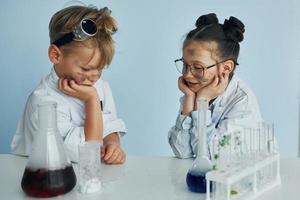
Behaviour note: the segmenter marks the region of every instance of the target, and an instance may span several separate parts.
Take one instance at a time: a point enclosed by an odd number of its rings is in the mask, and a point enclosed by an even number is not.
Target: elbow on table
[[[190,151],[192,150],[186,149],[180,149],[176,148],[176,146],[170,144],[170,145],[175,156],[176,157],[180,159],[185,159],[192,158],[193,156],[192,152]]]

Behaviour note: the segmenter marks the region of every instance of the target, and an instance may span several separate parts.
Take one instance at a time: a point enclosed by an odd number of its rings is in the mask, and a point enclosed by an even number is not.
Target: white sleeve
[[[117,117],[117,113],[114,101],[110,87],[108,83],[107,82],[103,82],[104,92],[104,96],[102,97],[103,109],[102,114],[103,112],[103,129],[104,127],[103,136],[104,137],[112,133],[116,132],[120,134],[120,136],[122,136],[127,132],[125,124],[122,119],[121,119]]]
[[[79,144],[85,142],[84,126],[78,126],[71,122],[71,116],[65,106],[59,105],[57,107],[57,124],[59,132],[63,138],[65,149],[71,161],[76,162],[78,162],[78,148]]]
[[[169,143],[176,157],[183,158],[188,158],[193,157],[195,154],[196,156],[198,140],[198,136],[196,128],[197,118],[196,120],[195,115],[197,115],[197,111],[193,111],[192,113],[192,117],[179,114],[176,121],[176,125],[172,127],[168,134],[169,138]],[[208,109],[206,120],[207,130],[211,130],[212,125],[211,120],[211,113]]]
[[[188,116],[185,116],[181,114],[182,110],[182,106],[183,98],[180,98],[180,104],[181,104],[178,115],[177,117],[175,126],[172,127],[168,133],[168,141],[176,157],[183,158],[189,158],[194,156],[195,154],[192,147],[193,143],[194,142],[196,138],[195,133],[196,120],[194,115],[197,115],[197,111],[193,111],[192,113],[192,117]],[[207,113],[207,118],[206,116],[207,121],[206,124],[209,125],[211,124],[211,113],[209,110]]]
[[[191,121],[191,117],[182,115],[179,113],[177,117],[175,126],[174,126],[169,130],[168,135],[168,141],[176,157],[181,158],[189,158],[193,156],[192,149],[190,143],[190,134],[189,130],[190,130],[192,124]]]

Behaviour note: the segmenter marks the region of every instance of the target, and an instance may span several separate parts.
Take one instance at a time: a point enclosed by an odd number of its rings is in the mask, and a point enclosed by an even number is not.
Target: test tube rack
[[[206,192],[206,200],[252,200],[273,188],[281,184],[280,173],[280,154],[277,152],[273,152],[261,157],[258,159],[245,162],[236,167],[231,168],[230,170],[222,171],[215,170],[211,171],[206,174],[206,183],[207,191],[214,191],[212,192]],[[243,182],[249,182],[246,190],[241,189],[233,192],[233,185],[243,185]],[[265,173],[265,180],[260,180],[260,174]],[[214,188],[209,188],[211,184]]]

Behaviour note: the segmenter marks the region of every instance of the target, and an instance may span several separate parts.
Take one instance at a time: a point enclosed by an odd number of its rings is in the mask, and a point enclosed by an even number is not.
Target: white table
[[[187,171],[191,165],[192,159],[182,160],[171,157],[144,157],[128,156],[126,163],[123,165],[102,165],[102,179],[104,187],[103,192],[84,196],[77,192],[77,185],[71,192],[61,196],[52,198],[51,199],[81,200],[85,199],[106,200],[166,200],[186,199],[191,200],[195,199],[200,200],[205,199],[205,195],[189,192],[186,185],[185,180]],[[0,154],[0,200],[37,199],[27,197],[23,192],[20,185],[24,169],[28,158],[5,154]],[[258,200],[300,200],[300,191],[299,187],[300,179],[300,160],[294,159],[281,159],[281,173],[282,185],[261,196]],[[73,164],[75,171],[77,171],[77,165]]]

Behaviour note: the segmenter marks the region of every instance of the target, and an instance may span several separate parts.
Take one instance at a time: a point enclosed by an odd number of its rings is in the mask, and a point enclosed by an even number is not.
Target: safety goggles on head
[[[83,41],[91,37],[95,36],[98,30],[97,31],[97,27],[94,21],[90,19],[86,18],[82,19],[84,20],[81,20],[80,24],[75,27],[73,31],[66,34],[61,37],[52,43],[54,44],[58,47],[59,47],[68,43],[72,42],[73,40],[76,41]]]

